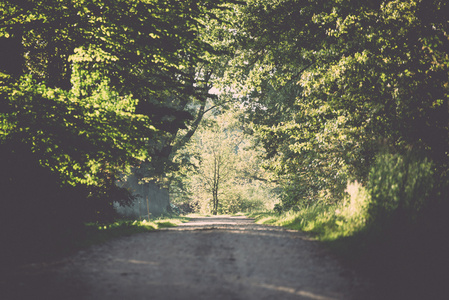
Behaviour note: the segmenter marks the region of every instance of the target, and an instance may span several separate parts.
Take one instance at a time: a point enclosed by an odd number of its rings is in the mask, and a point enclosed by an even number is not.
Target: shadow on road
[[[312,240],[302,233],[288,230],[278,227],[254,224],[253,220],[242,216],[216,216],[212,217],[196,217],[178,227],[158,230],[117,239],[102,245],[98,245],[53,264],[26,266],[14,275],[16,282],[7,287],[7,293],[0,299],[52,299],[56,297],[60,299],[256,299],[370,299],[366,297],[359,298],[368,286],[354,272],[344,267],[318,243]],[[5,287],[5,281],[0,287]]]

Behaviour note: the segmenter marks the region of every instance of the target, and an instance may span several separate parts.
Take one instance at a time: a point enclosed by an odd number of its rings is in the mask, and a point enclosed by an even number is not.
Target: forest
[[[116,184],[124,175],[135,172],[169,190],[172,203],[182,210],[207,214],[253,213],[264,222],[307,231],[324,241],[366,253],[373,260],[388,252],[393,260],[402,256],[406,262],[423,256],[421,271],[448,252],[445,242],[449,225],[449,35],[449,4],[439,0],[322,0],[182,0],[18,0],[0,2],[0,237],[9,256],[25,250],[23,245],[49,245],[56,247],[81,232],[85,222],[112,222],[116,217],[111,203],[129,204],[132,200],[130,192]]]

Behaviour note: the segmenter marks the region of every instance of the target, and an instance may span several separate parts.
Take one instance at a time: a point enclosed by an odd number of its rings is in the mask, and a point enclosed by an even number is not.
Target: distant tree
[[[218,212],[220,195],[227,181],[232,180],[235,175],[235,166],[237,158],[237,147],[239,146],[240,138],[239,134],[230,130],[227,126],[227,121],[223,116],[219,116],[216,120],[209,122],[204,129],[200,131],[196,137],[197,140],[195,144],[197,156],[196,166],[198,174],[198,183],[204,190],[208,192],[212,200],[212,213],[216,215]]]
[[[199,210],[215,214],[222,213],[234,213],[258,208],[262,209],[276,200],[276,196],[270,194],[275,186],[271,181],[267,173],[263,168],[261,148],[253,144],[253,139],[250,133],[250,126],[243,118],[242,110],[234,108],[211,110],[212,114],[205,118],[200,127],[186,147],[175,156],[175,161],[182,165],[178,171],[171,175],[175,178],[171,183],[171,192],[177,202],[196,202]]]

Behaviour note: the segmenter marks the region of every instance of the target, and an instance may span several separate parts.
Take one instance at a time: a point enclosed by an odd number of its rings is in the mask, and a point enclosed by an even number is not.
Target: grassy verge
[[[188,218],[203,217],[211,217],[214,215],[208,214],[193,213],[189,213],[189,214],[183,216]]]
[[[94,245],[104,243],[115,238],[126,236],[138,233],[147,232],[157,229],[176,226],[183,222],[187,222],[190,218],[183,216],[167,216],[149,221],[121,220],[105,224],[94,223],[80,224],[77,226],[70,226],[64,227],[43,233],[35,233],[35,239],[31,240],[18,237],[5,244],[3,249],[5,254],[0,257],[0,264],[6,271],[21,265],[50,261],[67,256],[85,248]],[[28,229],[32,231],[33,227]],[[14,229],[12,226],[10,230]]]
[[[402,222],[387,224],[372,224],[368,226],[366,221],[369,198],[362,189],[357,189],[342,203],[328,206],[320,204],[304,207],[295,212],[291,211],[280,214],[273,212],[260,212],[247,215],[255,219],[256,223],[274,225],[306,232],[326,246],[344,262],[372,280],[376,287],[372,299],[446,299],[441,297],[449,292],[445,280],[449,264],[446,257],[449,250],[447,239],[441,233],[448,229],[443,224],[439,227],[418,223],[414,226],[405,226]],[[438,232],[434,228],[441,228]]]
[[[304,207],[297,211],[290,211],[280,214],[273,212],[262,212],[249,214],[250,217],[255,218],[256,223],[282,226],[290,229],[303,231],[311,234],[320,241],[334,241],[338,239],[351,236],[364,229],[366,222],[367,208],[369,197],[366,191],[359,185],[355,183],[348,186],[349,197],[342,202],[337,204],[331,205],[319,203]]]
[[[138,233],[146,232],[162,228],[174,227],[189,220],[189,217],[174,216],[169,217],[164,217],[149,221],[145,220],[141,221],[137,220],[119,220],[115,222],[107,224],[103,224],[91,223],[85,224],[85,230],[83,235],[75,244],[75,248],[83,248],[91,245],[103,243],[107,241],[118,237],[131,235]]]
[[[0,257],[0,264],[7,265],[8,269],[23,264],[34,263],[61,258],[93,245],[101,244],[118,237],[127,236],[138,233],[148,232],[154,230],[162,228],[172,227],[188,221],[189,217],[173,216],[167,216],[149,221],[129,220],[119,220],[106,224],[92,223],[88,223],[76,228],[68,229],[62,234],[57,237],[49,233],[44,237],[46,242],[36,243],[37,242],[30,243],[26,241],[27,247],[11,247],[7,249],[10,254],[8,261],[3,261],[7,257]]]

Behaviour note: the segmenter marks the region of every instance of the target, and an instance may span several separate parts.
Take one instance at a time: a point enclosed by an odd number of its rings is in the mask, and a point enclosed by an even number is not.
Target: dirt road
[[[28,266],[20,271],[27,274],[27,278],[11,287],[5,299],[207,299],[311,299],[317,300],[338,299],[367,299],[362,294],[366,284],[350,270],[343,267],[316,242],[309,239],[302,233],[288,231],[281,228],[257,225],[245,217],[213,217],[211,218],[195,218],[179,227],[167,229],[120,238],[102,245],[92,247],[73,256],[52,263]]]

